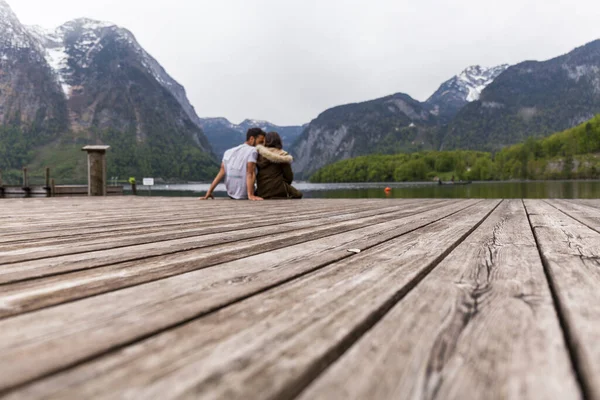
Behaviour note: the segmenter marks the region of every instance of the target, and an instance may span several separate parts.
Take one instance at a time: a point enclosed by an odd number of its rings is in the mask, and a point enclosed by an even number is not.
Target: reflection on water
[[[452,198],[600,198],[600,181],[533,181],[531,182],[484,182],[467,185],[439,185],[432,183],[359,183],[337,184],[314,184],[302,182],[293,184],[305,194],[305,198]],[[157,185],[152,187],[151,196],[200,196],[208,190],[210,184],[176,184],[172,185]],[[224,185],[219,185],[214,193],[216,197],[226,197]],[[138,186],[138,195],[150,195],[149,188],[144,186]],[[391,191],[388,196],[384,191],[384,187],[391,187]],[[126,191],[130,189],[126,186]]]

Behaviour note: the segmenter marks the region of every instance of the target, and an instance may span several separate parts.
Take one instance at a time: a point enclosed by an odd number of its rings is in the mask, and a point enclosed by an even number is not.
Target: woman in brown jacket
[[[298,199],[302,198],[302,193],[292,186],[293,174],[291,167],[293,157],[283,150],[282,140],[277,132],[269,132],[266,136],[264,146],[260,145],[256,146],[258,152],[257,169],[258,167],[257,182],[258,189],[256,194],[263,199]]]

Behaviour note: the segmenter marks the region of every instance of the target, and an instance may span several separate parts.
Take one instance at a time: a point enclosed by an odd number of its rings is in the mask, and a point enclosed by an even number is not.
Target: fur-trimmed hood
[[[286,151],[274,148],[268,148],[262,145],[258,145],[256,148],[259,154],[268,160],[274,163],[285,164],[291,164],[293,161],[293,157],[286,152]]]

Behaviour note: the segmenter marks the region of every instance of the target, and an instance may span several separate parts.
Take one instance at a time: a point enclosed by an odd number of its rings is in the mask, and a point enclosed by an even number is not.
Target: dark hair
[[[265,145],[265,147],[281,149],[283,148],[282,141],[280,135],[276,132],[270,132],[266,134]]]
[[[259,136],[265,136],[266,134],[262,129],[258,128],[252,128],[247,130],[246,139],[248,142],[253,136],[255,139]]]

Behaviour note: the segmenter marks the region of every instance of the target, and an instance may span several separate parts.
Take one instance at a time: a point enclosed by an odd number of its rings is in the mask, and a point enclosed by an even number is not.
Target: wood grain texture
[[[600,233],[600,209],[571,201],[563,200],[548,200],[547,202],[558,210],[568,215],[579,222]]]
[[[446,217],[478,201],[466,201],[403,219],[389,221],[336,235],[273,251],[265,251],[255,256],[159,281],[7,319],[0,321],[0,389],[21,383],[86,358],[189,319],[197,317],[216,309],[287,281],[293,278],[324,267],[333,262],[355,256],[348,252],[348,248],[368,249]],[[0,301],[4,308],[27,307],[30,302],[35,302],[35,293],[29,292],[29,298],[20,291],[15,291]],[[36,354],[36,363],[31,364],[24,354]]]
[[[1,199],[0,205],[0,306],[0,398],[295,398],[491,398],[581,398],[598,400],[600,324],[598,310],[600,287],[600,200],[535,200],[502,202],[485,200],[401,199],[343,200],[315,199],[253,203],[222,200],[204,202],[189,198],[85,198]]]
[[[26,287],[42,288],[52,286],[66,288],[76,298],[88,296],[167,277],[261,253],[264,248],[276,249],[356,229],[392,219],[410,216],[425,211],[432,206],[408,207],[405,211],[356,219],[351,218],[337,222],[333,219],[327,224],[299,229],[282,229],[283,233],[274,234],[264,237],[246,237],[243,232],[226,235],[209,235],[201,238],[206,242],[189,240],[174,243],[135,246],[125,249],[109,250],[44,259],[6,265],[0,272],[0,281],[7,283],[25,279],[40,278],[22,283]]]
[[[589,399],[600,399],[600,306],[600,233],[585,226],[543,201],[525,200],[525,206],[533,227],[550,282],[553,288],[559,313],[562,317],[571,352],[583,385],[584,392]]]
[[[165,204],[161,202],[148,201],[153,207],[149,208],[145,202],[138,206],[122,200],[115,209],[107,208],[105,204],[96,205],[96,209],[79,212],[67,212],[50,209],[42,206],[33,208],[29,206],[25,208],[30,210],[28,215],[12,215],[9,211],[15,211],[13,207],[4,207],[8,212],[1,216],[4,221],[3,225],[6,229],[0,237],[2,241],[22,238],[26,235],[43,233],[62,234],[71,229],[98,229],[107,231],[125,227],[141,227],[161,223],[165,224],[172,223],[179,224],[197,221],[222,220],[259,216],[264,213],[264,209],[253,205],[247,205],[243,209],[233,207],[225,201],[218,201],[210,203],[196,201],[190,204]],[[369,202],[353,205],[342,202],[335,207],[331,204],[309,203],[293,208],[296,214],[302,214],[313,213],[328,210],[337,210],[341,211],[365,207],[385,207],[386,202]],[[276,214],[290,211],[285,206],[269,203],[268,208]],[[75,203],[63,204],[64,207],[78,208],[79,204]],[[11,224],[10,219],[16,221]]]
[[[573,371],[534,238],[521,200],[510,200],[504,202],[495,212],[349,351],[307,389],[300,398],[305,400],[342,398],[350,399],[579,399],[581,395]]]
[[[275,233],[284,232],[309,227],[319,226],[338,221],[377,215],[381,216],[407,208],[396,206],[363,211],[359,209],[350,213],[338,212],[331,212],[323,214],[295,215],[282,215],[278,218],[266,218],[247,221],[242,217],[232,216],[230,220],[214,222],[209,220],[203,227],[188,230],[185,226],[171,227],[168,232],[150,233],[138,232],[128,237],[117,237],[110,235],[98,239],[96,235],[80,238],[74,246],[72,240],[65,243],[55,239],[45,243],[41,241],[38,246],[6,246],[0,250],[0,258],[6,264],[32,260],[38,260],[58,257],[63,255],[89,253],[98,251],[118,249],[120,254],[135,252],[144,256],[159,255],[180,251],[179,249],[189,250],[191,242],[202,247],[238,240],[271,235]]]
[[[237,216],[242,218],[262,216],[263,213],[257,212],[261,209],[249,206],[243,208],[228,206],[225,201],[217,201],[213,203],[197,202],[189,204],[166,204],[150,202],[155,207],[149,208],[145,205],[120,204],[121,209],[106,208],[101,206],[94,210],[89,210],[81,212],[67,212],[53,208],[49,209],[43,206],[32,208],[28,206],[29,214],[21,215],[8,214],[1,217],[7,222],[7,232],[4,236],[30,234],[34,234],[41,231],[56,232],[66,231],[77,226],[110,230],[114,227],[139,227],[151,224],[164,223],[165,225],[205,220],[209,217],[216,220],[225,220]],[[375,208],[393,204],[389,202],[367,202],[358,204],[339,203],[334,208],[332,204],[315,204],[293,207],[296,214],[308,214],[336,210],[340,211],[364,208]],[[279,214],[291,208],[275,204],[269,204],[268,208]],[[76,204],[64,204],[65,207],[78,208]],[[19,226],[9,225],[12,218]],[[406,201],[410,204],[417,201]],[[17,211],[9,208],[9,211]]]
[[[585,205],[590,206],[596,208],[600,208],[600,199],[574,199],[576,200],[571,200],[572,202],[576,202],[576,203]]]
[[[92,397],[97,398],[131,397],[140,398],[277,398],[290,396],[314,377],[340,351],[344,350],[402,296],[456,245],[460,243],[497,205],[498,201],[483,201],[465,210],[415,231],[386,242],[339,262],[177,328],[165,332],[89,363],[45,379],[12,393],[12,397],[24,396],[28,398]]]
[[[319,207],[289,215],[283,209],[280,215],[275,214],[272,218],[260,214],[228,211],[226,215],[194,215],[194,217],[174,217],[173,221],[166,218],[158,222],[154,221],[146,222],[137,221],[114,227],[101,226],[97,228],[87,226],[80,228],[73,226],[69,226],[60,230],[42,232],[38,231],[11,235],[4,235],[0,241],[0,250],[4,251],[14,249],[32,247],[41,247],[47,244],[57,243],[59,244],[80,243],[103,238],[114,238],[125,239],[143,234],[157,234],[164,233],[173,235],[177,233],[211,227],[211,233],[231,231],[250,226],[256,227],[267,226],[282,220],[288,222],[310,219],[321,218],[337,214],[352,213],[371,210],[382,210],[382,212],[394,207],[366,205],[358,205],[351,207],[340,207],[333,209],[329,207]],[[413,202],[406,202],[404,207],[414,204]]]

